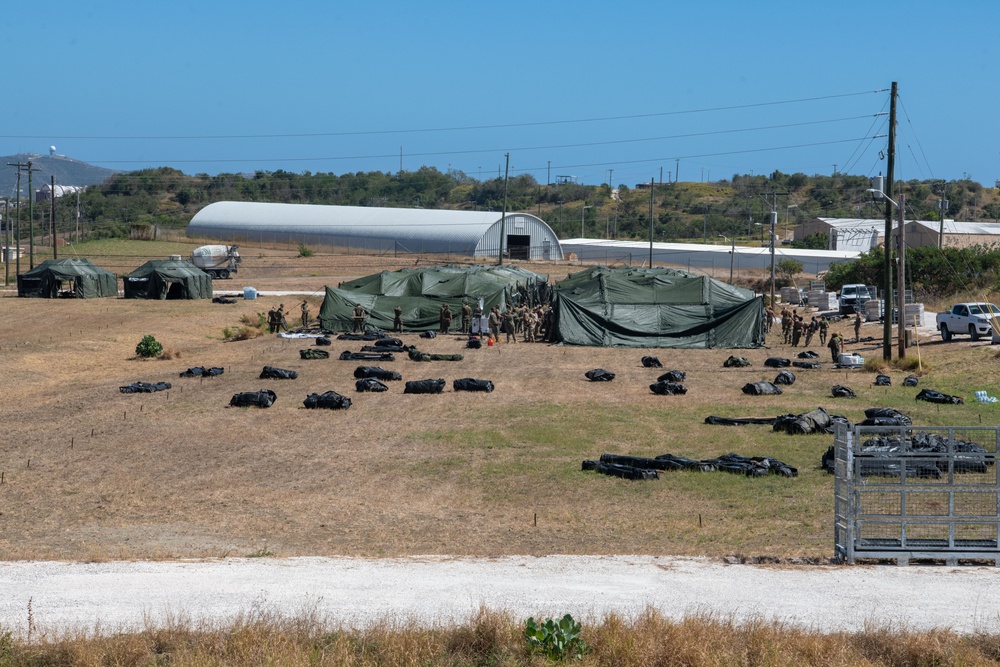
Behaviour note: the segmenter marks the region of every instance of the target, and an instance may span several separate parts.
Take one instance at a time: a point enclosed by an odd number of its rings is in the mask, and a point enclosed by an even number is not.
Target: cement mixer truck
[[[207,245],[196,248],[192,253],[191,262],[196,266],[215,278],[222,279],[228,279],[237,273],[242,259],[237,251],[238,245]]]

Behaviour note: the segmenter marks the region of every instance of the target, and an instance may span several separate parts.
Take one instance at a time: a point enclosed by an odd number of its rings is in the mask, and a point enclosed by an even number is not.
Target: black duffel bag
[[[671,370],[657,377],[657,382],[683,382],[686,378],[686,373],[678,370]]]
[[[641,360],[642,366],[648,368],[662,368],[662,364],[658,358],[654,356],[643,356]]]
[[[220,367],[213,367],[209,368],[201,367],[192,367],[181,373],[180,372],[180,377],[208,377],[217,376],[224,373],[224,369]]]
[[[796,377],[791,371],[785,370],[781,370],[772,383],[776,385],[784,385],[789,386],[795,383]]]
[[[121,393],[152,393],[166,390],[171,388],[171,384],[168,382],[162,382],[150,383],[139,381],[126,386],[122,386],[119,388]]]
[[[268,408],[275,402],[277,397],[275,392],[267,389],[263,389],[255,392],[243,392],[233,395],[229,405],[232,407],[255,407]]]
[[[383,381],[398,381],[402,380],[401,374],[396,371],[387,370],[377,366],[358,366],[354,372],[354,377],[359,379],[364,378],[374,378]]]
[[[761,381],[763,382],[748,383],[741,389],[744,394],[756,396],[763,395],[780,395],[783,391],[773,383]]]
[[[397,347],[401,348],[404,347],[402,340],[398,338],[390,337],[386,336],[386,337],[378,339],[374,342],[374,346],[381,347]]]
[[[480,349],[482,346],[482,342],[477,338],[472,338],[467,341],[466,346],[471,349]]]
[[[259,376],[259,379],[297,379],[298,374],[296,371],[290,370],[267,366],[264,366],[262,371]]]
[[[649,385],[651,392],[658,395],[682,395],[687,393],[687,388],[682,384],[674,382],[664,381],[659,381]]]
[[[916,395],[915,400],[920,400],[940,404],[963,404],[964,400],[957,396],[948,395],[935,390],[924,388]]]
[[[492,392],[494,389],[494,384],[488,380],[469,378],[462,378],[453,380],[453,391],[459,391],[482,392]]]
[[[305,408],[312,409],[322,408],[327,409],[346,409],[350,407],[352,403],[351,399],[339,394],[334,391],[328,391],[321,394],[311,393],[303,402]]]
[[[856,393],[849,387],[841,385],[834,385],[831,390],[832,397],[837,398],[856,398]]]
[[[909,375],[902,381],[902,385],[906,387],[914,387],[918,386],[919,381],[918,377],[914,375]]]
[[[597,382],[610,382],[615,378],[615,374],[607,370],[598,368],[586,372],[585,375],[590,381]]]
[[[369,377],[356,380],[356,391],[361,392],[368,392],[379,393],[388,391],[388,387],[377,379]]]
[[[878,374],[875,379],[873,384],[876,386],[891,386],[891,379],[889,376],[882,374]]]
[[[822,364],[815,362],[795,361],[797,362],[792,362],[792,366],[797,368],[808,369],[818,369],[822,368]]]
[[[404,394],[438,394],[442,393],[446,384],[445,379],[427,379],[423,380],[407,381],[404,388]]]
[[[332,339],[322,336],[316,338],[315,343],[316,346],[332,346]]]
[[[769,367],[778,368],[782,368],[790,366],[792,362],[788,358],[772,357],[765,360],[764,365]]]

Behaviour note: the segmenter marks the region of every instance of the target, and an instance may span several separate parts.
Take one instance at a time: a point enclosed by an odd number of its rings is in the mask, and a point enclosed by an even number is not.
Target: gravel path
[[[994,629],[1000,617],[1000,576],[992,567],[868,566],[771,566],[729,565],[702,558],[626,556],[605,557],[556,556],[483,559],[428,556],[396,559],[316,558],[104,563],[0,562],[0,627],[24,633],[30,608],[36,631],[137,628],[179,617],[195,621],[226,622],[241,614],[260,612],[294,615],[309,612],[356,628],[387,617],[430,624],[467,620],[481,605],[512,612],[516,617],[572,615],[593,620],[613,611],[630,616],[652,607],[673,618],[695,613],[709,613],[724,617],[778,619],[793,625],[825,629],[861,630],[866,624],[904,626],[916,629],[943,627],[965,632]]]

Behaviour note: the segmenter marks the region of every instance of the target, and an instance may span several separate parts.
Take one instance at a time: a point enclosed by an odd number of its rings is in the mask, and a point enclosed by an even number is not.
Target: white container
[[[841,353],[838,358],[838,365],[843,366],[860,367],[864,364],[864,360],[860,355],[848,353]]]
[[[257,298],[257,292],[256,288],[252,287],[244,287],[243,295],[244,299],[248,300],[252,300]]]

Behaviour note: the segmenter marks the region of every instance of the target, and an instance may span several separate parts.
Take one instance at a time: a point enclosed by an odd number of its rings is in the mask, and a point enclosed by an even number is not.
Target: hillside
[[[26,154],[22,153],[0,157],[0,196],[15,197],[17,188],[17,167],[9,165],[19,163],[25,164],[30,161],[33,170],[32,185],[36,190],[51,182],[51,177],[55,176],[56,185],[73,186],[85,186],[98,185],[119,172],[95,166],[61,155],[52,155]],[[25,166],[22,170],[21,185],[21,195],[24,199],[28,194],[28,174]]]

